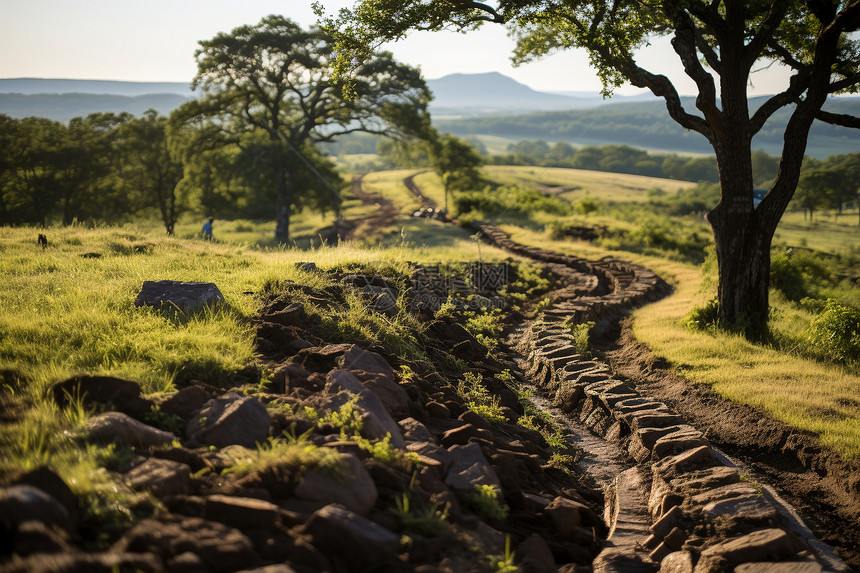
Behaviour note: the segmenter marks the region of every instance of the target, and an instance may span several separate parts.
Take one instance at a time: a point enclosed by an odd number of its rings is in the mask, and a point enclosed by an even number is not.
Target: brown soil
[[[380,238],[386,229],[390,229],[396,221],[399,215],[399,211],[392,201],[380,195],[366,192],[362,186],[362,176],[354,176],[350,193],[365,204],[378,206],[378,213],[363,219],[342,221],[341,225],[344,230],[342,235],[345,240]]]
[[[663,401],[705,434],[711,442],[727,454],[752,468],[760,480],[770,485],[798,510],[803,519],[818,537],[838,550],[843,559],[856,571],[860,571],[860,462],[848,460],[824,448],[817,437],[790,427],[748,406],[737,404],[723,398],[706,386],[694,384],[671,371],[666,363],[633,338],[629,321],[625,321],[614,332],[607,332],[595,343],[600,356],[611,365],[617,376],[633,381],[639,391]]]

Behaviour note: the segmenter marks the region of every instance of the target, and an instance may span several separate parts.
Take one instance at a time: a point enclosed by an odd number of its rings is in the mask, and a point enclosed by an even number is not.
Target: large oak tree
[[[514,59],[523,62],[562,49],[585,48],[608,93],[626,81],[664,98],[671,119],[706,138],[715,150],[722,196],[707,216],[715,236],[719,273],[718,293],[719,319],[723,325],[761,333],[767,324],[771,240],[797,186],[809,129],[815,120],[848,127],[860,127],[859,118],[831,113],[822,109],[830,94],[856,92],[860,83],[860,48],[855,33],[860,25],[860,0],[608,0],[587,2],[566,0],[359,0],[354,7],[327,21],[326,28],[337,31],[343,72],[365,51],[383,41],[396,40],[411,30],[473,30],[487,22],[507,25],[517,40]],[[754,207],[751,140],[776,111],[788,106],[791,110],[777,174],[763,201]],[[654,37],[671,35],[671,44],[686,73],[697,85],[696,110],[684,106],[676,88],[668,78],[639,65],[634,54]],[[747,92],[753,70],[772,61],[790,68],[790,83],[755,109],[750,109]]]
[[[307,31],[291,20],[280,16],[267,16],[257,25],[243,26],[201,42],[196,55],[198,70],[193,86],[202,90],[204,96],[183,106],[174,116],[174,122],[196,125],[224,143],[241,146],[251,140],[274,189],[277,205],[276,239],[285,244],[289,239],[290,213],[300,195],[308,189],[301,181],[315,170],[311,145],[332,140],[344,134],[360,131],[381,134],[389,134],[427,123],[423,118],[430,95],[418,70],[395,62],[389,53],[369,53],[355,67],[349,93],[333,76],[332,65],[335,57],[329,35],[317,27]],[[265,146],[254,134],[264,134]]]

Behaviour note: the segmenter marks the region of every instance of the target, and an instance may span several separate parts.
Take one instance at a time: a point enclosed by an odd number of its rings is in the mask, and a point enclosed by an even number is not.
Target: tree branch
[[[860,129],[860,117],[858,117],[846,114],[838,114],[822,110],[818,110],[814,118],[829,124],[843,127]]]

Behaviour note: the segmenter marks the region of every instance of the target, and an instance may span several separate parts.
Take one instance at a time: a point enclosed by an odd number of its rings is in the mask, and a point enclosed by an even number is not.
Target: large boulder
[[[224,302],[224,298],[215,283],[203,282],[187,282],[168,280],[161,280],[157,281],[144,281],[141,290],[137,296],[134,304],[138,307],[149,306],[160,308],[164,306],[173,306],[183,309],[190,309],[208,306],[214,306]]]
[[[92,418],[86,424],[90,440],[103,443],[114,443],[143,448],[169,443],[177,439],[172,433],[157,429],[120,412],[108,412]]]
[[[243,397],[234,392],[230,392],[208,402],[187,422],[186,435],[189,440],[205,445],[212,445],[218,447],[225,447],[229,445],[239,445],[250,448],[266,440],[271,422],[270,416],[264,405],[257,399],[250,397]]]

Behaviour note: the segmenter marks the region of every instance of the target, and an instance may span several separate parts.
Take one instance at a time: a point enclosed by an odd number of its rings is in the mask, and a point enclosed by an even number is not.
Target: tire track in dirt
[[[390,200],[381,195],[365,191],[362,184],[363,175],[353,176],[350,192],[364,204],[376,207],[378,212],[366,218],[346,220],[341,223],[342,235],[343,240],[364,240],[382,237],[385,233],[385,229],[396,223],[400,213],[396,205]]]

